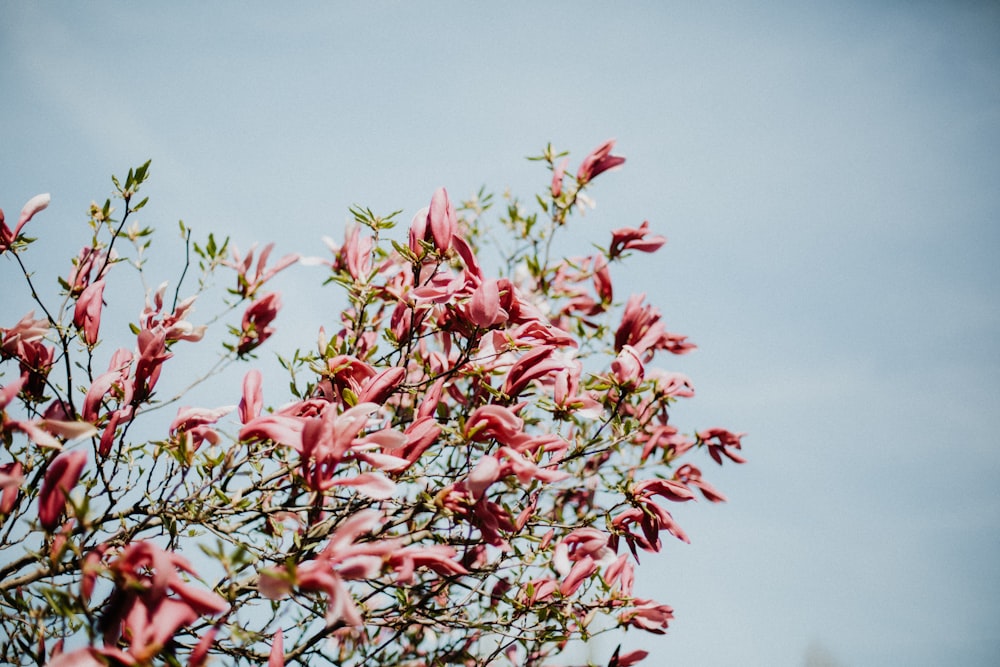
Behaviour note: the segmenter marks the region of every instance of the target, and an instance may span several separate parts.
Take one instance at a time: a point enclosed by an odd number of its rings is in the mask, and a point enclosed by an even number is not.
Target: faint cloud
[[[815,641],[807,647],[804,658],[802,663],[804,667],[844,667],[843,663],[836,659],[829,649],[820,643]]]

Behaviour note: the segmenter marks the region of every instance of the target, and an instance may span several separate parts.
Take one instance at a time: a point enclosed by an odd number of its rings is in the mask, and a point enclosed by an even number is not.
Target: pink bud
[[[275,633],[270,652],[267,667],[284,667],[285,663],[284,659],[283,644],[283,631],[279,628]]]
[[[469,319],[477,326],[485,329],[504,322],[508,317],[508,313],[501,308],[498,281],[493,278],[482,282],[473,293],[468,303],[468,309]]]
[[[611,369],[617,383],[624,388],[635,388],[641,383],[644,377],[644,368],[641,360],[633,347],[629,345],[624,345],[617,357],[611,364]]]
[[[11,512],[18,498],[20,486],[23,481],[23,465],[19,462],[14,462],[0,465],[0,498],[0,515],[6,515]]]
[[[444,254],[451,246],[452,237],[457,230],[457,224],[455,211],[444,188],[439,188],[433,195],[428,214],[428,225],[436,248]]]
[[[48,193],[37,195],[28,201],[24,206],[21,212],[18,222],[12,232],[4,222],[4,218],[2,210],[0,210],[0,253],[6,251],[16,240],[25,224],[30,221],[35,214],[48,206],[50,201],[50,196]]]
[[[85,288],[78,297],[74,312],[74,325],[83,331],[84,339],[88,346],[92,347],[97,343],[103,302],[103,292],[106,282],[102,279]]]
[[[562,185],[565,172],[569,160],[566,158],[554,168],[551,183],[551,193],[553,198],[558,198],[562,192]]]
[[[241,423],[246,424],[260,415],[263,403],[262,390],[261,391],[262,377],[260,371],[256,369],[252,369],[246,375],[243,382],[243,395],[238,407]]]
[[[68,495],[77,483],[87,460],[86,450],[79,449],[62,453],[50,462],[46,470],[39,496],[39,503],[38,514],[41,525],[47,531],[51,531],[57,527],[68,502]]]

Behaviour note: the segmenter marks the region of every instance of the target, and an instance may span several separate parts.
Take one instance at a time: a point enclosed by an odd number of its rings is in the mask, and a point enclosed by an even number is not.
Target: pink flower
[[[467,306],[469,320],[478,327],[486,329],[505,322],[508,318],[508,314],[501,306],[498,280],[490,279],[482,282],[473,292]]]
[[[607,566],[604,575],[605,582],[610,586],[617,583],[620,591],[623,595],[631,596],[634,584],[634,566],[629,559],[628,554],[621,554],[614,562]]]
[[[334,261],[325,263],[323,260],[303,259],[303,263],[320,263],[329,265],[334,272],[347,274],[356,282],[367,282],[372,269],[372,254],[375,244],[374,239],[370,236],[361,236],[361,228],[357,225],[351,225],[345,231],[345,240],[343,246],[338,246],[334,240],[328,237],[324,237],[324,242],[334,255]]]
[[[511,447],[504,446],[498,451],[507,460],[503,469],[503,475],[513,472],[521,484],[526,485],[532,480],[536,479],[547,484],[561,481],[570,477],[569,473],[549,467],[541,467],[523,456]]]
[[[529,382],[564,368],[564,363],[551,355],[556,347],[549,345],[542,345],[524,355],[510,368],[502,389],[503,394],[513,399],[526,387]]]
[[[340,621],[350,626],[357,627],[363,625],[363,620],[344,583],[344,579],[363,579],[376,577],[381,571],[384,557],[398,547],[391,541],[368,543],[357,543],[358,537],[373,531],[382,523],[379,512],[372,510],[363,510],[351,516],[339,525],[324,548],[315,559],[300,563],[291,571],[284,565],[262,571],[258,585],[262,594],[270,599],[280,599],[289,594],[294,587],[306,591],[323,591],[327,596],[326,621],[331,626]]]
[[[635,250],[650,253],[655,251],[665,244],[667,240],[664,236],[658,235],[646,238],[649,231],[649,221],[644,221],[639,228],[622,228],[612,231],[612,242],[608,254],[610,259],[618,258],[625,250]]]
[[[84,288],[77,300],[74,312],[74,325],[83,331],[84,339],[88,346],[92,347],[97,343],[103,302],[103,293],[106,282],[102,279]]]
[[[196,573],[186,559],[174,553],[166,551],[148,542],[140,541],[128,545],[108,567],[115,580],[117,604],[108,609],[105,643],[113,646],[120,638],[128,642],[130,662],[145,663],[160,653],[181,627],[191,625],[202,616],[221,613],[229,607],[226,601],[213,592],[198,588],[184,581],[178,574],[178,570],[192,574]]]
[[[614,556],[613,552],[608,546],[610,535],[593,527],[582,527],[574,530],[561,540],[557,548],[560,552],[565,551],[565,557],[569,560],[579,560],[588,556],[602,562]]]
[[[136,360],[133,388],[135,395],[135,400],[144,400],[150,397],[161,373],[162,364],[173,356],[166,348],[166,333],[162,330],[142,329],[137,336],[137,346],[140,357]]]
[[[110,362],[108,371],[95,378],[85,396],[82,411],[82,416],[85,421],[96,424],[100,417],[99,411],[106,396],[115,387],[121,404],[129,404],[132,399],[133,384],[128,381],[128,376],[133,358],[132,353],[123,348],[115,352]]]
[[[644,366],[635,349],[629,345],[624,345],[616,358],[611,364],[611,370],[617,384],[624,389],[635,389],[642,383],[644,376]]]
[[[411,465],[417,461],[423,453],[435,443],[442,433],[442,429],[433,417],[429,415],[417,417],[406,429],[404,433],[406,438],[404,445],[397,453],[408,461]]]
[[[106,667],[107,662],[99,657],[102,653],[95,649],[87,647],[75,650],[68,653],[60,653],[51,660],[46,663],[45,667]]]
[[[21,484],[23,483],[23,465],[19,462],[13,462],[0,465],[0,516],[4,516],[10,513],[14,507],[17,501]]]
[[[101,562],[109,546],[105,543],[99,545],[87,553],[81,564],[81,596],[84,601],[89,603],[96,582],[97,576],[102,569]]]
[[[609,140],[598,147],[585,157],[577,173],[577,180],[582,185],[588,182],[600,174],[604,172],[619,166],[625,162],[625,157],[615,156],[610,154],[615,142],[614,140]]]
[[[147,299],[146,305],[140,317],[140,327],[163,334],[166,341],[186,340],[194,342],[202,339],[207,328],[205,324],[196,326],[185,319],[193,308],[196,296],[188,297],[177,304],[173,313],[163,313],[164,297],[168,284],[164,282],[158,288],[154,294],[152,303]]]
[[[553,172],[550,189],[553,198],[557,198],[561,195],[564,175],[569,159],[565,157],[560,163],[553,168]]]
[[[625,344],[632,345],[638,354],[648,361],[656,350],[663,349],[675,354],[684,354],[696,348],[694,344],[687,342],[685,336],[667,332],[658,309],[650,305],[643,306],[644,294],[631,295],[627,301],[620,325],[615,334],[615,349],[620,351]]]
[[[452,246],[452,237],[457,233],[457,221],[455,211],[444,188],[440,188],[435,191],[429,207],[418,212],[411,223],[409,235],[409,246],[412,252],[418,257],[422,256],[424,252],[421,241],[431,243],[438,253],[446,253]]]
[[[25,341],[18,344],[17,354],[19,361],[20,374],[27,379],[22,390],[29,397],[33,400],[41,400],[44,396],[47,378],[55,359],[55,348],[46,345],[40,340]]]
[[[478,461],[476,465],[469,474],[465,482],[466,486],[475,499],[481,498],[489,487],[500,478],[501,468],[500,462],[493,455],[485,455]]]
[[[73,267],[66,282],[72,295],[78,295],[91,283],[93,270],[99,266],[101,267],[101,273],[95,278],[100,279],[106,274],[112,263],[108,261],[109,255],[89,246],[84,246],[78,256],[73,262]],[[117,255],[113,251],[109,258],[114,259]]]
[[[45,530],[51,532],[60,524],[62,516],[69,500],[68,495],[77,483],[87,460],[86,450],[79,449],[72,451],[64,452],[51,461],[46,469],[41,489],[39,493],[39,503],[38,514],[40,523]]]
[[[620,624],[639,628],[655,634],[664,634],[670,622],[673,618],[673,609],[666,605],[657,603],[651,600],[634,599],[635,606],[619,615]]]
[[[464,437],[481,443],[495,438],[503,444],[513,444],[514,438],[523,433],[524,423],[509,407],[494,404],[488,404],[476,408],[469,416],[465,424]]]
[[[177,415],[169,428],[173,443],[189,458],[202,444],[206,440],[213,444],[217,444],[219,440],[218,433],[209,426],[215,423],[224,416],[233,411],[234,406],[227,406],[214,409],[183,407],[179,409]]]
[[[383,404],[404,380],[406,376],[406,369],[399,367],[391,367],[372,376],[363,383],[363,388],[358,396],[358,402],[366,402]]]
[[[389,566],[396,572],[396,581],[403,584],[412,583],[416,568],[427,567],[440,576],[450,576],[468,574],[468,570],[459,563],[453,560],[456,554],[455,550],[451,547],[446,545],[433,545],[429,546],[412,546],[394,551],[389,558]]]
[[[262,382],[262,376],[259,370],[253,368],[245,376],[243,382],[243,394],[238,407],[241,423],[246,424],[259,416],[263,406],[263,399],[261,386]]]
[[[336,479],[329,483],[332,486],[346,486],[355,488],[361,494],[369,498],[377,500],[385,500],[392,497],[395,491],[396,484],[383,475],[376,473],[362,473],[353,477]]]
[[[741,449],[741,439],[746,433],[733,433],[725,429],[716,427],[700,431],[696,434],[700,442],[708,447],[710,455],[718,464],[722,465],[722,455],[737,463],[745,463],[746,459],[734,451]]]
[[[242,356],[253,350],[265,341],[274,333],[274,329],[270,326],[276,317],[282,305],[280,295],[275,292],[271,292],[252,302],[244,312],[239,342],[236,349],[237,355]]]
[[[46,208],[50,202],[50,196],[48,193],[37,195],[29,200],[24,206],[22,210],[18,221],[12,232],[7,226],[4,221],[3,211],[0,209],[0,254],[9,249],[15,242],[25,224],[31,220],[36,213]]]
[[[203,667],[208,664],[209,652],[214,645],[216,636],[218,632],[218,627],[214,626],[204,633],[189,655],[187,667]]]
[[[613,286],[607,261],[603,255],[598,255],[594,258],[593,271],[593,281],[596,293],[601,299],[601,303],[604,305],[610,304],[613,300]]]
[[[19,351],[23,344],[41,341],[49,330],[49,324],[47,319],[34,319],[34,311],[31,311],[17,322],[12,328],[0,328],[0,334],[2,334],[2,344],[0,344],[0,357],[16,357],[21,356]]]
[[[553,381],[553,402],[565,413],[589,419],[599,418],[603,410],[602,405],[596,400],[585,394],[579,392],[579,377],[583,366],[579,362],[575,362],[568,367],[556,372]]]
[[[530,581],[524,588],[523,602],[529,606],[547,599],[557,590],[559,585],[557,581],[551,578],[546,577]]]
[[[576,592],[585,581],[598,570],[598,565],[591,556],[586,556],[576,562],[564,579],[559,589],[561,594],[566,596],[571,595]]]
[[[679,467],[675,474],[675,478],[682,484],[694,486],[699,489],[703,496],[711,502],[726,502],[726,497],[711,485],[702,479],[701,472],[696,466],[686,464]]]
[[[11,401],[15,399],[27,381],[26,377],[22,375],[18,378],[0,388],[0,413],[4,410]]]
[[[275,266],[269,269],[265,269],[267,261],[274,247],[274,243],[269,243],[261,251],[255,270],[251,272],[252,265],[256,246],[251,246],[245,257],[241,258],[239,251],[234,246],[231,250],[232,260],[223,263],[237,270],[237,293],[246,298],[252,298],[261,287],[278,273],[299,260],[299,256],[295,254],[289,254],[282,257]]]
[[[632,667],[644,659],[649,655],[647,650],[634,650],[624,654],[619,655],[618,650],[617,649],[607,667]]]
[[[283,631],[279,628],[275,633],[273,638],[268,660],[267,667],[284,667],[285,663],[284,659],[283,636]]]
[[[647,374],[654,382],[657,393],[673,397],[693,397],[696,393],[691,380],[688,376],[681,373],[664,371],[660,369],[652,369]]]

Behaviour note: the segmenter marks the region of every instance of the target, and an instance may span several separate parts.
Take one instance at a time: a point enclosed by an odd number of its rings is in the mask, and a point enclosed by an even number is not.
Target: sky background
[[[238,242],[278,240],[278,252],[323,253],[320,236],[341,237],[352,203],[411,216],[441,184],[460,199],[485,186],[531,198],[549,179],[543,166],[523,160],[549,143],[573,152],[573,162],[611,136],[628,161],[621,172],[601,176],[593,191],[598,208],[578,219],[569,245],[606,241],[609,229],[649,221],[670,243],[617,280],[618,295],[643,291],[664,311],[669,328],[690,335],[699,351],[663,362],[694,377],[699,396],[676,412],[688,429],[719,425],[745,432],[746,466],[702,469],[731,502],[678,508],[677,516],[694,543],[669,543],[660,557],[644,557],[638,589],[675,606],[676,620],[665,638],[630,633],[625,647],[651,649],[650,665],[870,666],[1000,665],[1000,447],[998,443],[1000,186],[1000,5],[985,2],[691,3],[319,3],[279,9],[271,3],[6,3],[0,4],[0,204],[11,218],[34,193],[52,192],[52,205],[31,224],[61,261],[86,242],[86,207],[111,195],[110,177],[152,158],[149,204],[140,219],[174,237],[177,219]],[[313,324],[330,314],[331,292],[286,314],[311,346]],[[12,267],[3,266],[0,323],[8,327],[23,314],[8,288]]]

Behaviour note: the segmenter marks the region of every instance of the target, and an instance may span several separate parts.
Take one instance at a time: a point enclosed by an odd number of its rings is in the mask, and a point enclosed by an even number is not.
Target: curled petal
[[[15,233],[25,224],[32,219],[35,214],[48,207],[51,199],[49,192],[32,197],[22,208]]]
[[[90,437],[97,434],[98,430],[94,425],[84,421],[67,421],[51,419],[44,419],[37,424],[50,433],[70,440],[79,438]]]

